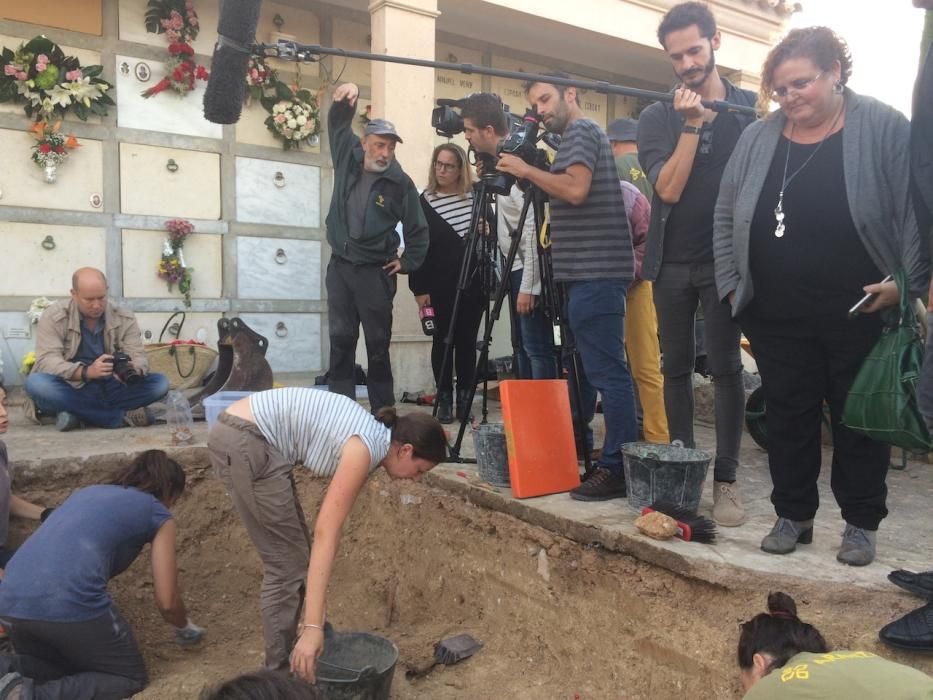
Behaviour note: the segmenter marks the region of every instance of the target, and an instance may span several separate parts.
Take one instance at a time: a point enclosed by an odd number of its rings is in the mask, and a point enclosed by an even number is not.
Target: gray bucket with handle
[[[670,503],[697,512],[709,464],[712,458],[710,454],[696,449],[685,448],[678,440],[673,444],[659,444],[643,442],[626,443],[621,446],[629,506],[639,512],[645,507],[660,502]]]
[[[335,632],[325,637],[324,651],[317,661],[315,686],[320,691],[322,700],[388,700],[399,652],[395,644],[388,639],[376,635],[359,632]]]

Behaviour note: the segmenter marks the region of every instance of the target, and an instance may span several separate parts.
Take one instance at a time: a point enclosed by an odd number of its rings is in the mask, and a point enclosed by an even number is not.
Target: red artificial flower
[[[201,65],[198,65],[196,71],[196,77],[201,80],[209,80],[209,73],[205,67]]]
[[[50,145],[46,143],[43,143],[38,146],[40,152],[44,154],[48,154],[51,150],[51,149]]]
[[[167,78],[164,78],[157,83],[157,84],[143,92],[142,95],[145,98],[149,98],[167,89],[171,84]]]
[[[184,73],[180,65],[173,71],[172,75],[172,79],[177,82],[183,81],[184,77]]]
[[[194,56],[194,49],[188,44],[184,42],[176,42],[169,45],[169,53],[174,56],[181,55]]]
[[[55,153],[59,154],[63,154],[64,152],[64,148],[61,146],[56,146],[54,149]]]

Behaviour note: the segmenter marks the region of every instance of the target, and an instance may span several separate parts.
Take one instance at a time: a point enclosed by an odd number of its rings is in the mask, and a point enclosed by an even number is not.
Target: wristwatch
[[[682,129],[682,133],[698,135],[701,133],[702,127],[694,126],[689,125],[685,124]]]

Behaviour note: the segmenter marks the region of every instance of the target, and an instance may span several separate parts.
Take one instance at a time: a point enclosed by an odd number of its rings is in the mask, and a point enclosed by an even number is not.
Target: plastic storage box
[[[202,401],[205,411],[205,417],[208,424],[208,429],[212,428],[218,417],[225,409],[237,401],[254,393],[250,391],[221,391],[205,398]]]

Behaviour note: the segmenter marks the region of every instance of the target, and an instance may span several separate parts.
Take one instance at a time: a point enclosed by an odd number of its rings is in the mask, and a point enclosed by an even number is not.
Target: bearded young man
[[[694,448],[694,397],[692,380],[695,356],[694,318],[701,303],[705,322],[705,346],[715,391],[716,455],[714,469],[714,519],[722,526],[739,526],[747,519],[735,481],[744,416],[745,399],[739,341],[741,332],[731,315],[730,306],[718,298],[714,276],[713,239],[713,213],[723,172],[742,130],[753,120],[752,116],[713,112],[703,107],[702,100],[720,100],[754,107],[757,97],[752,91],[740,90],[719,75],[714,58],[722,40],[713,15],[705,3],[687,2],[675,6],[662,18],[657,35],[681,84],[673,92],[673,103],[659,102],[648,107],[640,116],[638,132],[638,159],[655,190],[642,270],[642,279],[652,281],[663,354],[664,394],[670,437]]]
[[[634,276],[634,255],[620,182],[607,136],[596,122],[585,117],[579,104],[576,87],[564,87],[545,82],[530,82],[525,85],[527,100],[534,107],[546,129],[563,137],[550,172],[532,166],[514,155],[503,154],[497,164],[499,170],[527,180],[550,195],[550,212],[553,276],[566,290],[566,317],[583,366],[582,386],[587,382],[601,394],[605,426],[605,442],[594,471],[581,486],[571,492],[571,497],[585,502],[625,497],[626,489],[620,446],[637,438],[633,385],[624,352],[625,294]],[[580,410],[587,424],[595,409],[595,394],[589,391]],[[551,74],[555,77],[568,78],[567,74]]]

